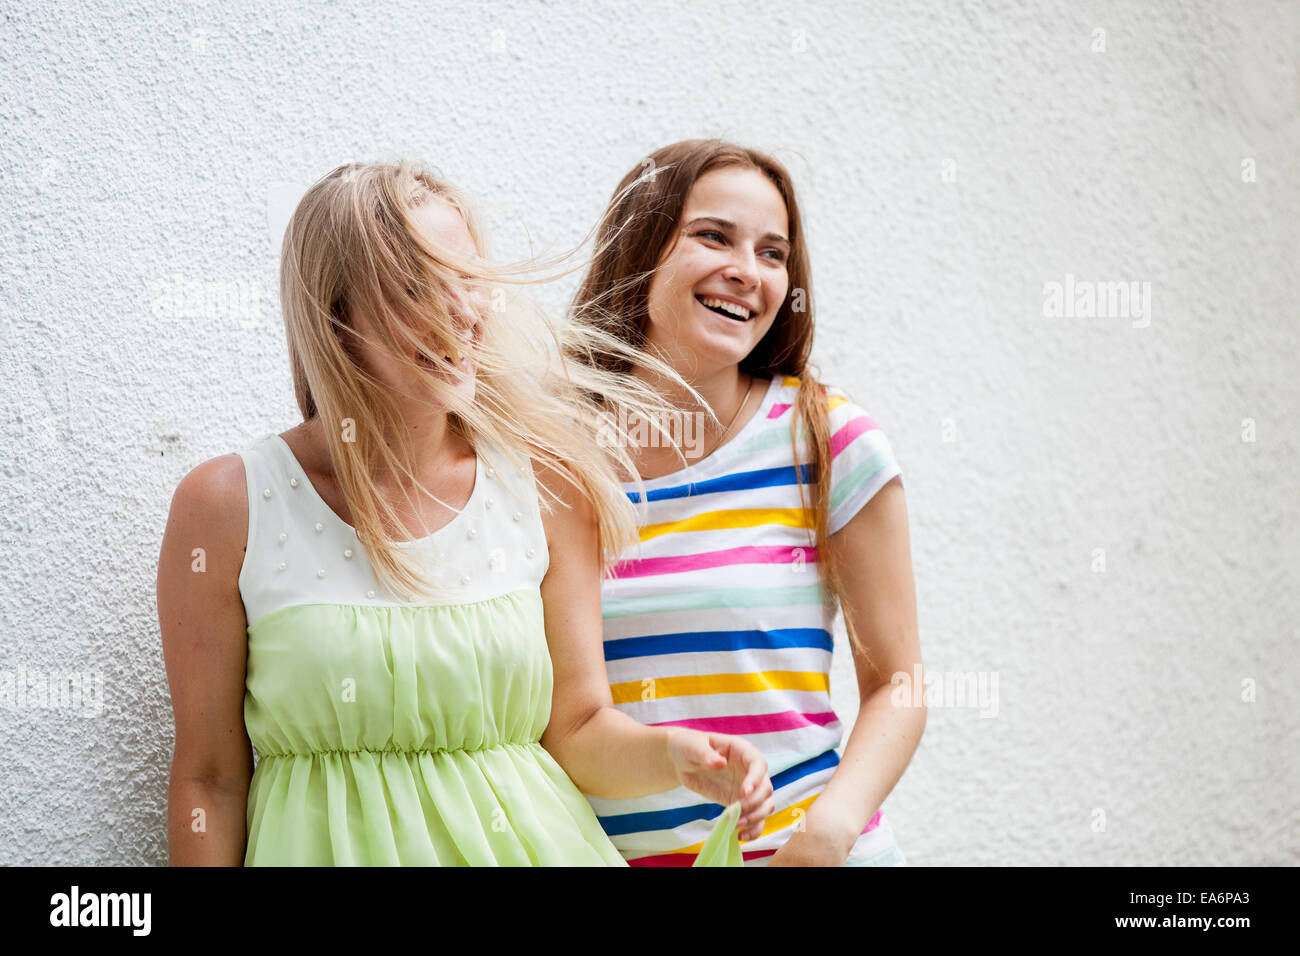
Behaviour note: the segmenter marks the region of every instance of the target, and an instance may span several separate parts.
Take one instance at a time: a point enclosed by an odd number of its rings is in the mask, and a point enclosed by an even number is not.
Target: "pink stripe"
[[[649,867],[653,866],[674,867],[692,867],[699,854],[677,853],[668,853],[670,854],[655,855],[636,858],[628,858],[626,862],[631,866]]]
[[[767,419],[773,419],[778,418],[792,406],[788,403],[778,403],[773,405],[768,414]]]
[[[703,731],[739,735],[782,731],[811,726],[824,726],[837,720],[834,711],[808,714],[791,711],[771,714],[725,716],[712,718],[693,718],[654,723],[650,726],[681,726]]]
[[[693,866],[699,854],[689,853],[670,853],[627,859],[628,866],[643,866],[688,867]],[[742,860],[750,860],[770,856],[776,854],[776,849],[753,851],[742,851]]]
[[[620,579],[700,570],[722,566],[742,564],[770,564],[791,563],[801,558],[806,562],[816,562],[818,549],[811,547],[770,546],[743,546],[734,548],[695,554],[641,559],[622,562],[611,571],[609,577]]]
[[[836,457],[843,448],[864,432],[879,429],[877,423],[868,415],[864,414],[853,419],[842,427],[832,436],[831,443],[832,458]]]

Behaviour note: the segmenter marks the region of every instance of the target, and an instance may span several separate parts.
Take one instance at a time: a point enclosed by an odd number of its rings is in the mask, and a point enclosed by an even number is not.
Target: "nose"
[[[457,286],[453,293],[455,304],[453,311],[454,321],[458,330],[467,335],[472,334],[473,330],[479,325],[482,319],[482,297],[476,289],[469,288],[462,286]]]
[[[743,289],[751,289],[758,283],[758,277],[756,259],[752,249],[745,245],[737,243],[733,254],[724,270],[723,276],[729,281],[738,283]]]

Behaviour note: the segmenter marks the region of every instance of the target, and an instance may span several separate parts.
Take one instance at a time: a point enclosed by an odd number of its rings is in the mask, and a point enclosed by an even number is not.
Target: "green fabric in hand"
[[[735,802],[726,808],[703,845],[692,866],[743,866],[743,861],[738,833],[736,828],[740,815],[740,802]]]

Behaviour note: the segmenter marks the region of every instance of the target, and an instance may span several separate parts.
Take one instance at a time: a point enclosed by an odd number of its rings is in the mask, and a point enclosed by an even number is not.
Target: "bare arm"
[[[847,626],[865,648],[870,660],[855,645],[853,652],[861,705],[840,762],[822,793],[808,810],[803,831],[793,836],[768,864],[842,864],[867,823],[902,776],[922,737],[927,713],[925,706],[896,707],[891,704],[891,675],[904,672],[910,681],[920,673],[921,657],[905,495],[899,478],[889,481],[828,543],[837,552],[844,570],[841,600]]]
[[[253,769],[252,750],[243,719],[247,623],[237,584],[247,540],[248,503],[242,459],[231,455],[205,462],[186,475],[175,491],[160,554],[157,579],[157,607],[174,717],[175,743],[170,775],[167,820],[169,854],[172,865],[242,865],[245,851],[247,795]]]
[[[599,537],[594,509],[581,493],[552,473],[542,473],[538,480],[548,481],[567,506],[544,516],[551,563],[541,588],[545,611],[547,637],[555,676],[551,720],[541,741],[582,792],[605,798],[627,798],[665,791],[683,784],[720,804],[741,801],[741,839],[756,839],[774,805],[766,763],[756,748],[742,738],[675,727],[646,727],[614,707],[603,657]]]

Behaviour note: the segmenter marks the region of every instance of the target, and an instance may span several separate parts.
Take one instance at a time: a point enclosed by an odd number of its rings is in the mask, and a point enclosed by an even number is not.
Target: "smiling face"
[[[648,290],[647,344],[663,349],[668,362],[687,380],[699,381],[744,359],[768,332],[788,292],[789,223],[786,206],[776,186],[761,171],[748,167],[729,166],[707,172],[695,182],[686,200],[675,239],[661,261]]]
[[[451,386],[456,393],[471,401],[475,392],[475,365],[470,355],[481,336],[481,322],[487,311],[483,296],[461,286],[445,290],[452,300],[451,310],[458,341],[444,344],[443,362],[455,364],[459,355],[459,366],[453,371],[439,371],[432,361],[412,347],[410,354],[423,368]],[[368,315],[358,314],[352,317],[357,331],[368,340],[358,344],[357,351],[365,367],[393,391],[427,399],[428,393],[418,374],[398,360],[384,348]],[[431,244],[473,258],[479,255],[460,210],[444,199],[434,196],[409,212],[416,226]]]

